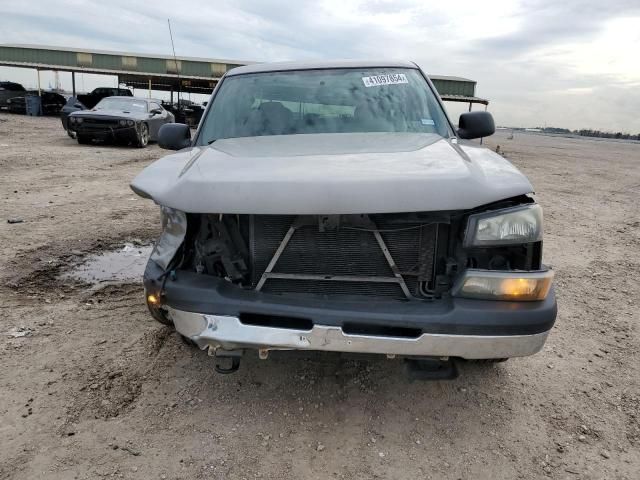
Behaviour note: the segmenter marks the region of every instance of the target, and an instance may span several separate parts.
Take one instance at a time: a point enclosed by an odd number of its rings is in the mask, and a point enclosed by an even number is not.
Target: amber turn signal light
[[[519,272],[493,271],[473,269],[468,269],[462,276],[453,288],[453,296],[480,299],[515,301],[535,301],[544,300],[547,296],[551,286],[553,277],[553,271]]]
[[[148,294],[147,297],[147,302],[151,305],[156,306],[160,304],[160,297],[153,294]]]

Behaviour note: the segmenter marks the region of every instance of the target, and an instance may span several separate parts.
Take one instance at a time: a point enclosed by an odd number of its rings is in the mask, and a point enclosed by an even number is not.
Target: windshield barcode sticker
[[[362,77],[362,80],[365,86],[366,87],[370,87],[386,85],[403,84],[407,84],[409,83],[405,75],[406,74],[385,74],[381,75],[378,75],[366,77]]]

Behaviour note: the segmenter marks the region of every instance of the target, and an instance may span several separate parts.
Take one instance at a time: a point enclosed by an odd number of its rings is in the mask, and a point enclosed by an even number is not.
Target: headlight
[[[127,125],[132,126],[136,123],[132,120],[127,120],[126,123],[127,121]]]
[[[126,120],[122,119],[123,120],[119,120],[119,125],[121,126],[125,126],[127,122]]]
[[[541,241],[543,234],[543,219],[542,208],[536,204],[475,214],[469,216],[464,242],[464,247],[475,247],[520,244]]]
[[[75,117],[76,123],[82,123],[83,121],[84,120],[80,117],[76,117],[76,119]]]
[[[537,301],[546,299],[554,276],[553,271],[519,272],[489,271],[485,270],[467,269],[451,290],[453,296],[478,299],[518,301]]]

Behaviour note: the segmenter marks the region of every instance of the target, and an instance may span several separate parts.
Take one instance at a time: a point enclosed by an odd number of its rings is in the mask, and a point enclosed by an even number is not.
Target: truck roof
[[[363,61],[355,60],[321,60],[317,61],[305,61],[264,63],[254,64],[234,68],[226,73],[227,76],[241,75],[244,74],[281,71],[302,70],[327,69],[340,68],[375,68],[379,67],[388,68],[409,68],[416,69],[418,68],[415,63],[407,61],[395,60],[367,60]]]

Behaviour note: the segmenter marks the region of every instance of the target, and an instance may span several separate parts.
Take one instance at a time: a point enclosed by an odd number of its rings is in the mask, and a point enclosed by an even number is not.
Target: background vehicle
[[[68,116],[72,113],[78,111],[85,110],[84,106],[79,102],[78,102],[77,98],[72,96],[68,98],[65,104],[61,109],[60,114],[61,122],[63,127],[67,133],[71,138],[75,138],[75,131],[68,129]]]
[[[27,91],[21,84],[13,82],[3,81],[0,84],[0,109],[7,108],[7,100],[14,97],[22,95]]]
[[[42,91],[40,92],[42,111],[42,115],[55,115],[60,114],[67,101],[65,97],[55,92]],[[38,95],[38,90],[30,90],[24,95],[11,98],[7,100],[7,104],[9,111],[13,113],[24,114],[26,113],[26,96],[33,95]]]
[[[167,110],[174,114],[177,123],[184,123],[194,128],[197,127],[205,110],[204,105],[199,105],[186,99],[180,99],[179,103],[162,102],[162,106]]]
[[[76,96],[77,101],[79,102],[84,109],[90,109],[94,107],[104,98],[114,96],[129,97],[133,97],[132,93],[129,89],[105,87],[98,87],[88,94],[80,94]]]
[[[382,354],[432,360],[447,375],[456,370],[451,358],[495,360],[534,354],[541,349],[556,319],[556,302],[551,284],[554,273],[542,264],[542,212],[532,196],[533,187],[520,171],[499,155],[469,140],[494,134],[492,115],[479,111],[462,114],[455,130],[428,78],[415,64],[407,62],[325,62],[250,65],[229,71],[218,86],[193,142],[187,125],[167,125],[160,131],[160,146],[182,151],[153,163],[132,181],[133,191],[161,205],[164,229],[144,273],[147,301],[153,316],[211,353],[231,361],[227,371],[237,369],[239,356],[247,349],[258,349],[262,359],[273,349],[302,349]]]
[[[68,117],[72,112],[77,111],[90,109],[96,106],[100,100],[107,97],[114,96],[121,96],[134,97],[131,91],[127,89],[107,87],[98,87],[88,94],[82,94],[69,98],[61,110],[61,120],[63,127],[72,138],[75,137],[74,132],[68,129]]]
[[[95,140],[105,140],[122,141],[144,147],[151,141],[156,141],[160,127],[165,124],[174,122],[174,117],[161,106],[159,101],[125,96],[104,97],[93,109],[73,112],[68,116],[68,129],[75,132],[78,143],[87,144]]]

